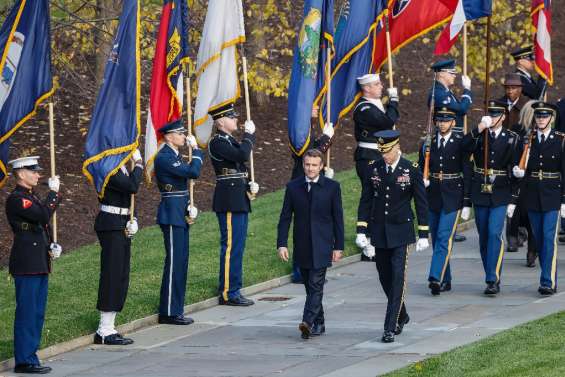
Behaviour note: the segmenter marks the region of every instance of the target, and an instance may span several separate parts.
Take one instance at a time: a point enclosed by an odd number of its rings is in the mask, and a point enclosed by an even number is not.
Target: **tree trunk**
[[[261,12],[259,18],[253,19],[247,18],[246,32],[248,41],[245,46],[249,66],[253,65],[253,59],[259,52],[267,47],[266,37],[268,37],[267,33],[263,33],[260,37],[256,35],[252,36],[250,32],[254,27],[263,25],[264,19],[263,15]],[[250,97],[255,100],[256,104],[260,107],[269,103],[271,98],[264,92],[255,91],[250,93]],[[263,5],[264,5],[266,1],[262,0],[257,1]]]
[[[104,75],[104,71],[107,60],[112,48],[114,33],[118,23],[111,19],[118,17],[122,8],[123,0],[96,0],[96,19],[101,21],[97,22],[97,28],[94,29],[95,63],[96,80],[98,82],[102,81]]]

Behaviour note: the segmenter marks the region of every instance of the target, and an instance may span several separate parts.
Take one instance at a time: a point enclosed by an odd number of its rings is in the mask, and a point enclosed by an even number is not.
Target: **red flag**
[[[450,20],[453,14],[453,9],[448,8],[442,1],[434,0],[390,0],[388,7],[389,16],[388,16],[391,41],[391,50],[394,53],[420,36]],[[384,32],[380,32],[375,39],[374,60],[374,64],[378,72],[387,61],[386,36]]]
[[[551,0],[533,0],[531,10],[532,21],[534,36],[534,44],[535,64],[537,72],[551,85],[553,84],[553,71],[551,55],[551,34],[552,30],[551,25]]]

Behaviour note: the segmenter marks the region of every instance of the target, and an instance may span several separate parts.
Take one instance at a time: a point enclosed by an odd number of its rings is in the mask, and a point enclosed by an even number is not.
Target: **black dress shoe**
[[[366,262],[372,262],[374,261],[374,257],[372,258],[367,257],[365,254],[361,253],[361,261]]]
[[[305,322],[301,322],[299,325],[299,329],[301,332],[301,338],[304,339],[309,339],[311,335],[312,331],[312,330],[309,324]]]
[[[528,251],[527,253],[527,257],[526,266],[531,268],[534,267],[535,267],[537,254],[536,252]]]
[[[395,337],[394,332],[390,331],[385,331],[382,336],[381,341],[384,343],[391,343],[395,341]]]
[[[103,337],[97,333],[96,332],[94,339],[94,344],[117,345],[129,345],[134,343],[133,339],[128,338],[124,338],[121,334],[118,333]]]
[[[51,372],[53,368],[46,366],[27,364],[19,364],[21,365],[16,365],[14,369],[14,373],[38,374],[46,374]]]
[[[399,335],[402,333],[404,325],[405,325],[409,322],[410,318],[407,314],[406,317],[398,322],[395,332],[394,331],[395,335]]]
[[[325,324],[321,323],[322,324],[315,323],[312,327],[310,332],[310,336],[319,336],[325,333]]]
[[[565,243],[565,236],[559,236],[558,239],[559,243]]]
[[[440,291],[442,292],[446,292],[451,291],[452,287],[451,286],[451,282],[442,282],[440,286]]]
[[[304,282],[302,278],[299,278],[291,277],[291,282],[294,284],[303,284]]]
[[[238,306],[250,306],[254,304],[254,301],[246,298],[241,295],[236,297],[228,299],[229,300],[224,300],[222,296],[219,297],[219,305]]]
[[[487,286],[483,293],[486,295],[496,295],[500,290],[499,285],[498,285],[495,283],[487,283]]]
[[[439,282],[435,281],[430,281],[429,283],[429,287],[431,291],[431,294],[435,296],[440,295],[441,290],[441,286]]]
[[[509,252],[518,252],[518,247],[516,246],[509,246],[511,245],[507,246],[506,251]]]
[[[549,296],[554,294],[555,292],[555,290],[550,287],[545,286],[541,286],[538,288],[538,292],[543,296]]]
[[[466,241],[466,237],[463,235],[455,234],[453,238],[453,241],[456,242],[462,242]]]
[[[160,324],[181,325],[189,325],[195,322],[192,318],[191,318],[183,316],[185,315],[169,316],[159,315],[158,319],[158,323]]]

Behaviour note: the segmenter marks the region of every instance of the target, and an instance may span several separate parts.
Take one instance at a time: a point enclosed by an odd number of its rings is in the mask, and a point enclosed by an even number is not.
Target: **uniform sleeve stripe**
[[[368,223],[366,222],[357,222],[357,226],[362,227],[368,227]]]
[[[424,231],[425,231],[429,230],[429,226],[418,226],[418,229]]]

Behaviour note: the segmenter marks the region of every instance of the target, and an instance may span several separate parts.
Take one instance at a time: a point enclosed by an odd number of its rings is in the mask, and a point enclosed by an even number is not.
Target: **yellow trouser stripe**
[[[443,282],[444,275],[451,256],[453,244],[453,238],[455,234],[459,220],[459,215],[460,217],[461,210],[460,209],[457,213],[456,217],[451,233],[450,237],[448,241],[448,251],[441,274],[440,279],[440,283]]]
[[[557,255],[558,251],[557,244],[558,231],[559,227],[560,215],[558,212],[556,227],[555,228],[555,233],[553,247],[553,253],[551,271],[551,275],[552,289],[555,289],[556,285],[556,279]]]
[[[222,294],[224,300],[228,301],[228,293],[230,285],[230,261],[232,245],[232,213],[228,211],[226,216],[227,234],[227,245],[225,254],[224,267],[224,289]]]
[[[500,237],[501,247],[500,246],[499,257],[497,263],[496,270],[497,284],[500,280],[500,273],[504,252],[504,242],[501,233]],[[506,216],[504,222],[502,229],[504,229],[502,231],[503,233],[506,225]]]

